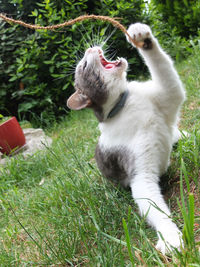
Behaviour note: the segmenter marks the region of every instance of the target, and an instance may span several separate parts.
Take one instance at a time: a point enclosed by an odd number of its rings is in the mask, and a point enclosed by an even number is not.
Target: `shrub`
[[[179,1],[159,0],[152,0],[149,5],[149,15],[152,27],[155,34],[164,49],[176,60],[180,61],[186,58],[193,53],[193,44],[197,45],[199,38],[199,33],[200,17],[196,15],[199,12],[200,6],[197,1],[191,1],[183,0]]]
[[[162,21],[167,23],[171,26],[176,29],[177,35],[187,39],[191,36],[193,36],[197,35],[198,30],[200,26],[200,2],[195,0],[173,0],[175,1],[167,0],[152,0],[151,3],[154,6],[158,13],[160,13],[162,17]]]

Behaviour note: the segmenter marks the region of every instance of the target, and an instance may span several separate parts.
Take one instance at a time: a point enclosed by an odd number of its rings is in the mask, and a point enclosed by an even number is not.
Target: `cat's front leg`
[[[152,96],[161,111],[165,114],[167,121],[172,125],[177,119],[179,109],[185,98],[185,91],[183,87],[179,77],[171,59],[167,54],[161,47],[158,42],[158,40],[154,37],[150,28],[148,25],[140,23],[136,23],[129,26],[128,31],[129,35],[131,36],[135,43],[135,45],[131,43],[132,45],[137,47],[139,52],[143,58],[150,72],[153,83],[153,90],[148,92],[149,95]],[[129,37],[126,38],[130,43]]]
[[[174,83],[175,81],[178,77],[176,72],[173,66],[173,63],[169,56],[166,54],[160,46],[157,40],[153,35],[151,30],[149,26],[145,24],[140,23],[136,23],[130,25],[127,31],[134,41],[134,43],[133,44],[127,35],[127,41],[131,43],[134,47],[138,48],[140,54],[141,54],[145,61],[148,67],[151,74],[153,81],[154,79],[157,83],[160,82],[161,87],[163,84],[166,89],[166,81],[170,80],[170,85],[172,80]]]
[[[154,37],[150,28],[148,25],[140,23],[136,23],[130,25],[127,31],[134,41],[134,45],[131,41],[127,36],[128,43],[129,41],[133,46],[137,47],[139,52],[143,57],[148,68],[151,74],[152,79],[157,87],[159,87],[163,94],[167,93],[167,94],[176,92],[173,88],[177,86],[180,87],[179,80],[178,76],[173,66],[173,63],[169,56],[166,54],[160,46],[156,38]],[[180,91],[178,88],[177,91]]]
[[[182,236],[181,232],[173,221],[170,217],[170,211],[165,202],[162,195],[161,196],[160,189],[158,183],[158,178],[156,175],[149,173],[142,173],[135,176],[130,185],[133,197],[139,208],[141,215],[145,216],[148,222],[156,231],[159,239],[156,247],[159,250],[164,254],[171,252],[175,248],[179,250],[183,247]]]

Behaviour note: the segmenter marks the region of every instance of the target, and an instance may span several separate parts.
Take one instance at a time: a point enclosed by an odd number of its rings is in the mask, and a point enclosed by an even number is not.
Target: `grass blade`
[[[130,237],[127,225],[125,219],[123,218],[122,220],[123,226],[125,233],[127,246],[129,255],[132,265],[133,266],[135,266],[134,259],[132,251],[132,245],[131,247]]]

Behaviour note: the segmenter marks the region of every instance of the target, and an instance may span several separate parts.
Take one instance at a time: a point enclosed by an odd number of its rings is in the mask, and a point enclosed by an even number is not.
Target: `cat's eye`
[[[83,69],[84,71],[87,65],[87,61],[86,60],[83,66]]]

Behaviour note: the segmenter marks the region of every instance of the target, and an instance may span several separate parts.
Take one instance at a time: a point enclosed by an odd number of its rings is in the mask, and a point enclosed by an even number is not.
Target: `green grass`
[[[155,250],[154,245],[157,239],[155,232],[146,224],[145,220],[139,216],[138,211],[129,191],[114,186],[102,177],[96,166],[94,158],[94,150],[99,134],[96,120],[91,111],[73,112],[58,125],[54,126],[49,133],[54,140],[52,147],[43,152],[39,152],[27,159],[20,156],[12,159],[8,165],[0,170],[0,266],[130,266],[200,266],[200,203],[200,175],[199,171],[200,161],[199,157],[200,147],[199,119],[200,57],[197,51],[195,55],[177,67],[187,89],[188,99],[184,106],[181,128],[188,131],[192,135],[181,140],[172,153],[172,163],[166,176],[168,185],[165,194],[171,207],[174,219],[183,232],[185,243],[185,248],[180,255],[178,252],[169,257],[165,257]]]

